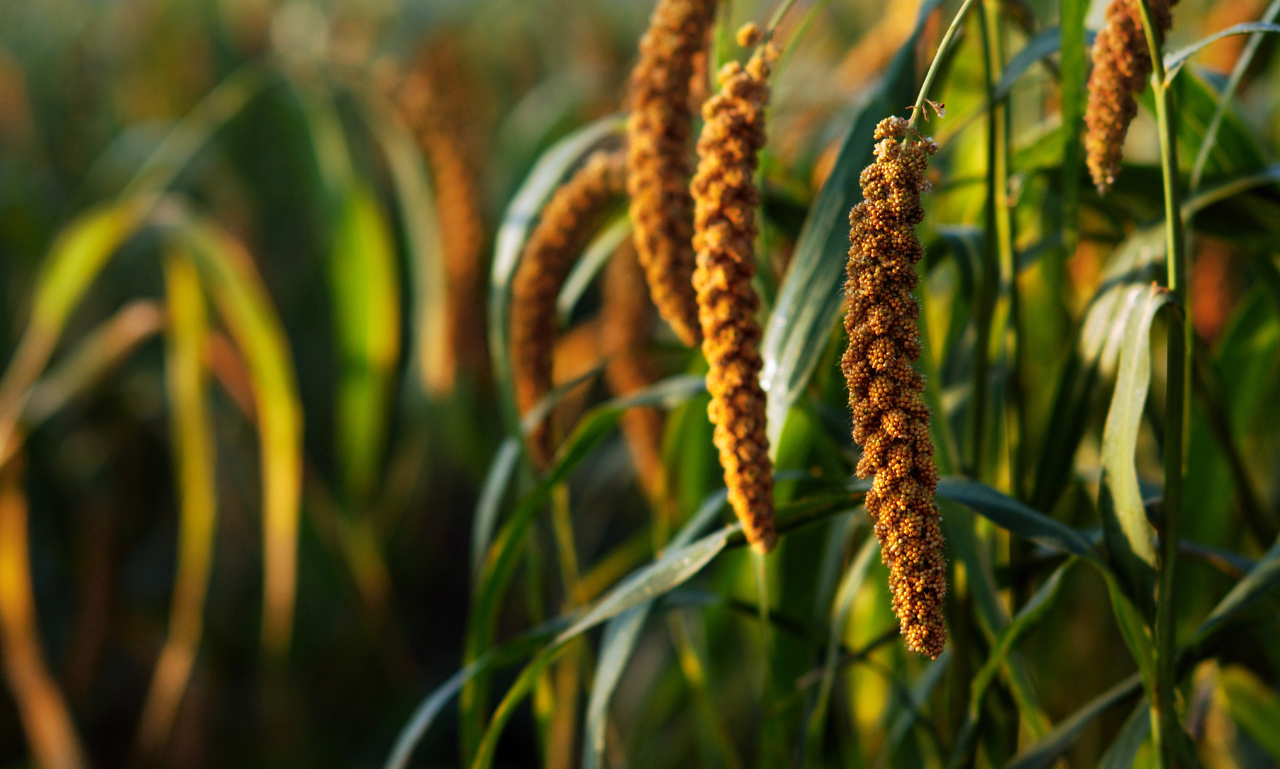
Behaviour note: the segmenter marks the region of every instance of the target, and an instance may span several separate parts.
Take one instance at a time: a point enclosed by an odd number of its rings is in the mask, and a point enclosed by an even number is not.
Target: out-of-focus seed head
[[[648,28],[640,43],[640,58],[632,73],[627,154],[630,213],[635,229],[635,242],[653,300],[659,312],[682,342],[692,346],[701,340],[696,301],[691,281],[695,260],[691,242],[693,231],[693,204],[689,191],[692,119],[690,91],[705,87],[694,81],[706,74],[697,64],[698,54],[704,51],[716,0],[658,0]]]
[[[916,324],[919,309],[911,293],[917,282],[916,264],[924,253],[914,229],[924,218],[919,195],[929,187],[925,174],[929,158],[938,148],[931,138],[917,136],[904,119],[892,117],[881,122],[874,133],[876,161],[862,172],[860,179],[864,200],[850,211],[851,245],[847,270],[845,328],[850,342],[842,360],[854,422],[853,437],[864,451],[856,470],[860,478],[875,477],[864,504],[873,518],[883,560],[889,569],[894,608],[908,647],[934,659],[944,650],[947,634],[942,608],[946,587],[946,573],[939,513],[934,498],[937,477],[928,425],[930,414],[922,399],[924,380],[911,366],[922,352]]]
[[[478,122],[460,53],[452,40],[442,37],[429,43],[401,84],[396,98],[401,113],[416,135],[431,172],[445,269],[446,301],[446,327],[438,358],[422,355],[424,383],[429,391],[438,394],[452,390],[459,371],[481,372],[488,360],[484,327],[479,311],[485,238],[479,176],[479,149],[476,140]]]
[[[691,187],[695,205],[695,237],[697,264],[694,276],[703,341],[702,346],[709,368],[706,379],[711,398],[709,409],[731,504],[753,548],[766,553],[777,543],[772,493],[773,475],[766,430],[766,400],[758,379],[762,363],[757,347],[762,333],[754,315],[760,302],[751,284],[754,268],[755,211],[760,199],[753,180],[758,153],[765,143],[764,114],[769,95],[767,80],[774,53],[769,45],[754,54],[745,67],[732,63],[719,72],[720,91],[703,106],[704,127],[698,142],[699,164]]]
[[[644,273],[638,262],[633,241],[628,239],[610,259],[603,276],[602,287],[601,331],[603,352],[609,361],[604,376],[614,396],[624,396],[649,386],[659,379],[658,370],[643,349],[652,335],[653,307],[644,289]],[[649,407],[629,408],[622,416],[621,427],[642,487],[654,504],[661,505],[665,494],[664,470],[661,455],[664,420],[660,410]]]
[[[1088,102],[1085,115],[1087,164],[1093,181],[1101,195],[1110,190],[1120,169],[1124,141],[1130,124],[1138,112],[1136,98],[1146,88],[1152,69],[1138,0],[1113,0],[1106,10],[1106,24],[1096,37],[1092,53],[1093,67],[1088,83]],[[1150,7],[1158,38],[1161,42],[1172,24],[1171,0],[1151,0]]]
[[[523,416],[552,389],[552,367],[556,328],[556,298],[573,263],[597,228],[612,202],[622,194],[625,181],[625,163],[622,152],[602,152],[594,154],[552,197],[543,210],[540,221],[528,239],[512,282],[512,298],[510,318],[510,358],[518,408]],[[536,466],[544,469],[549,463],[553,449],[548,420],[544,419],[527,436],[529,452]]]

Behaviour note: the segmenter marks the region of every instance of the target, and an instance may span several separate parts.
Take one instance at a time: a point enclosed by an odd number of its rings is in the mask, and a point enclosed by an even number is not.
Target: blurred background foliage
[[[490,646],[463,647],[485,630],[528,656],[561,629],[545,621],[590,603],[658,553],[697,510],[717,521],[719,473],[697,378],[675,378],[640,398],[670,406],[663,452],[671,494],[656,502],[636,479],[600,371],[599,293],[587,272],[563,305],[568,324],[555,353],[558,390],[556,416],[570,441],[546,483],[520,457],[502,369],[491,366],[502,273],[492,254],[513,256],[544,195],[589,148],[613,136],[650,0],[375,0],[323,3],[262,0],[10,0],[0,5],[0,345],[9,364],[0,387],[0,638],[12,697],[0,698],[0,766],[381,766],[421,700]],[[1161,269],[1161,195],[1154,119],[1144,110],[1129,135],[1125,173],[1103,201],[1064,154],[1062,104],[1081,98],[1084,47],[1064,48],[1066,9],[1099,28],[1103,3],[1008,0],[983,4],[999,17],[1001,73],[987,69],[975,15],[937,93],[948,115],[928,125],[941,145],[925,227],[925,358],[944,474],[970,476],[943,491],[952,585],[950,651],[932,664],[902,650],[856,486],[834,315],[807,320],[799,349],[773,328],[765,356],[786,537],[759,586],[755,567],[730,530],[699,541],[706,560],[634,583],[678,588],[653,610],[615,606],[605,641],[630,632],[608,718],[581,723],[607,658],[579,635],[520,678],[505,668],[444,709],[413,752],[415,766],[458,766],[505,691],[525,684],[532,696],[502,733],[497,765],[571,767],[584,760],[583,729],[600,729],[607,766],[1092,766],[1154,761],[1117,616],[1114,575],[1096,554],[1105,423],[1119,359],[1148,344],[1127,319]],[[1191,203],[1193,322],[1201,343],[1190,437],[1177,627],[1186,641],[1233,587],[1264,597],[1275,567],[1280,468],[1280,192],[1277,58],[1266,40],[1251,58]],[[758,285],[769,325],[807,318],[842,279],[845,216],[870,149],[843,139],[909,104],[955,4],[920,15],[916,0],[801,0],[778,33],[787,50],[770,109]],[[1267,598],[1189,662],[1182,693],[1186,726],[1206,767],[1262,767],[1280,764],[1278,608]],[[1232,36],[1200,53],[1177,80],[1184,173],[1190,171],[1218,94],[1249,39]],[[1126,447],[1145,501],[1159,498],[1164,321],[1156,320],[1152,394]],[[1262,0],[1183,0],[1168,50],[1265,13]],[[987,149],[989,87],[1007,96],[1007,205],[991,206]],[[735,59],[728,32],[775,9],[763,0],[722,6],[714,56]],[[701,374],[700,359],[660,328],[650,351],[666,375]],[[509,555],[511,589],[488,582],[486,562]],[[997,207],[1012,218],[1003,253],[994,239]]]

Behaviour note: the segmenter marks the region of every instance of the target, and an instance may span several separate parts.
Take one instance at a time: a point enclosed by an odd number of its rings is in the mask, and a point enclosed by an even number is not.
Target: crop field
[[[1280,0],[2,0],[0,29],[0,769],[300,768],[789,769],[1277,769],[1280,761]]]

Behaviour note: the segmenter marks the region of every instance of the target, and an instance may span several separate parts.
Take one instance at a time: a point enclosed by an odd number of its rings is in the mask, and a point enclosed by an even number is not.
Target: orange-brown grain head
[[[924,380],[911,366],[922,351],[916,323],[920,308],[911,294],[917,283],[915,265],[924,253],[914,229],[924,218],[919,196],[929,186],[924,173],[937,144],[908,130],[906,119],[891,117],[881,122],[875,131],[876,161],[860,174],[863,201],[852,209],[845,326],[849,341],[842,361],[853,417],[853,438],[864,450],[856,470],[860,478],[875,477],[865,503],[881,546],[882,561],[889,567],[894,609],[908,647],[935,659],[942,651],[948,638],[943,616],[946,574],[939,512],[934,499],[937,477],[929,428],[930,413],[922,398]]]

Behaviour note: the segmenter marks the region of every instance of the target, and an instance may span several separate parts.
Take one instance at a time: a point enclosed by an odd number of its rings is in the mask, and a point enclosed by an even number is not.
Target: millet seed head
[[[552,364],[556,330],[556,299],[574,261],[595,231],[611,203],[622,195],[625,182],[625,163],[622,152],[599,152],[592,155],[552,197],[543,210],[540,220],[527,241],[513,279],[510,321],[510,358],[518,408],[522,416],[552,389]],[[548,465],[553,450],[548,420],[544,419],[526,436],[530,455],[540,470]]]
[[[1093,181],[1101,195],[1111,188],[1120,169],[1124,141],[1130,124],[1138,112],[1136,98],[1146,88],[1152,71],[1152,65],[1145,36],[1139,0],[1113,0],[1106,10],[1106,24],[1096,37],[1092,52],[1093,68],[1088,81],[1088,101],[1085,115],[1087,164]],[[1151,0],[1150,7],[1157,34],[1156,39],[1162,42],[1172,23],[1171,0]]]
[[[714,16],[715,0],[658,0],[647,31],[640,42],[640,57],[631,75],[630,110],[627,125],[627,184],[636,245],[653,300],[659,312],[682,342],[692,346],[701,340],[696,300],[691,280],[696,258],[691,244],[693,232],[693,205],[688,186],[691,172],[692,124],[691,91],[706,88],[694,80],[705,79],[705,59],[699,68],[698,55],[705,51],[708,33]]]
[[[758,379],[762,364],[758,349],[761,331],[755,317],[760,302],[750,282],[755,271],[753,249],[756,232],[754,216],[760,197],[753,180],[759,150],[765,145],[764,111],[769,95],[767,81],[774,52],[769,45],[757,51],[744,67],[731,63],[719,73],[720,91],[703,105],[704,128],[697,144],[699,163],[691,188],[695,204],[695,233],[693,244],[698,257],[692,283],[696,289],[704,355],[708,363],[707,386],[712,398],[709,409],[731,504],[753,549],[767,553],[776,543],[772,490],[773,476],[766,430],[766,400]]]
[[[854,422],[853,435],[864,451],[857,468],[858,477],[875,477],[864,504],[873,518],[883,561],[889,567],[894,609],[909,648],[935,659],[943,650],[947,635],[942,606],[946,590],[946,573],[939,513],[934,499],[937,477],[928,427],[930,414],[922,399],[924,380],[910,365],[922,353],[916,323],[919,310],[911,292],[918,281],[914,267],[924,253],[913,229],[924,219],[919,195],[929,188],[925,175],[929,158],[938,148],[930,138],[917,136],[904,119],[891,116],[876,127],[875,162],[861,174],[863,200],[849,213],[851,225],[845,327],[850,342],[842,359]]]

